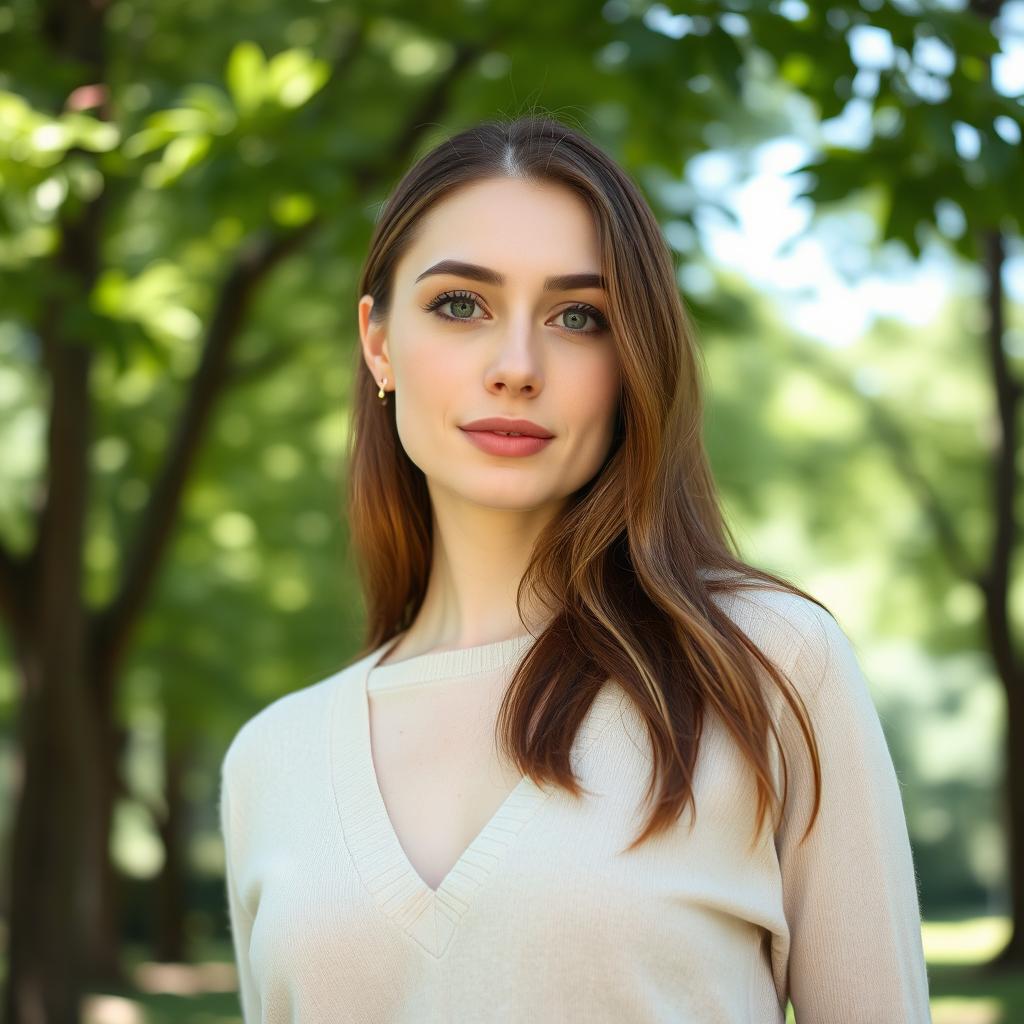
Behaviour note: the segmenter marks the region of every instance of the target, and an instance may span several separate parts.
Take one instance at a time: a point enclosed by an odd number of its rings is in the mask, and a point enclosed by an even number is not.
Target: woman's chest
[[[416,872],[433,890],[437,887],[523,777],[500,757],[494,731],[502,694],[500,678],[476,677],[420,686],[410,686],[368,694],[370,734],[374,774],[394,832]]]

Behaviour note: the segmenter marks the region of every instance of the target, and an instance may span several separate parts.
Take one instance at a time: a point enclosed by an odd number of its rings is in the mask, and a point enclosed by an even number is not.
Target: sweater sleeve
[[[922,944],[918,889],[900,788],[878,713],[851,643],[832,616],[822,610],[795,668],[819,680],[809,699],[803,693],[818,746],[822,778],[821,804],[811,835],[800,845],[813,806],[814,779],[804,738],[795,721],[786,725],[790,737],[786,746],[790,794],[776,840],[782,879],[784,910],[790,934],[788,957],[788,991],[799,1024],[877,1024],[881,1022],[930,1023],[928,979]],[[794,737],[802,752],[793,758]],[[786,966],[779,962],[775,966],[784,977]]]
[[[237,870],[233,858],[233,849],[238,835],[231,812],[230,793],[225,773],[222,766],[220,789],[220,824],[225,854],[225,880],[230,929],[238,978],[239,994],[243,1017],[243,1024],[259,1024],[261,1018],[258,995],[250,963],[249,952],[253,919],[241,900],[237,885]]]

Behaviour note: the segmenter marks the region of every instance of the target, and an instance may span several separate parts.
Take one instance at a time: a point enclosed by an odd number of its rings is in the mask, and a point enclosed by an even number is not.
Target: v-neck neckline
[[[330,760],[336,805],[344,838],[358,875],[380,910],[436,959],[442,956],[479,889],[493,877],[519,833],[555,791],[549,787],[542,788],[524,775],[455,862],[436,889],[427,884],[412,865],[401,844],[386,809],[372,757],[368,679],[371,671],[397,641],[395,636],[350,666],[332,696],[330,712]],[[581,725],[571,756],[576,771],[579,761],[624,702],[625,692],[614,693],[606,681]]]

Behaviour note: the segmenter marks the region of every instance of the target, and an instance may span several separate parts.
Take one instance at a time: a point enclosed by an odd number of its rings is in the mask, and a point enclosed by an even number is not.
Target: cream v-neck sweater
[[[695,779],[696,821],[691,832],[689,806],[673,828],[622,854],[644,820],[651,747],[641,722],[619,684],[606,680],[574,744],[570,763],[589,794],[577,802],[560,790],[522,778],[434,890],[416,873],[392,825],[373,764],[368,693],[388,691],[387,700],[423,700],[422,694],[507,678],[532,637],[418,656],[375,668],[394,640],[313,685],[277,699],[242,725],[222,760],[220,814],[226,857],[226,891],[245,1024],[433,1024],[443,1022],[641,1024],[782,1024],[789,999],[800,1024],[920,1024],[931,1021],[916,880],[898,781],[868,685],[848,637],[827,613],[802,597],[761,589],[715,599],[790,677],[807,704],[818,740],[823,782],[821,811],[810,839],[798,847],[811,805],[813,780],[796,722],[774,687],[769,698],[790,758],[790,790],[782,823],[774,833],[768,821],[753,852],[748,849],[756,808],[756,787],[733,739],[712,711],[706,719]],[[434,814],[426,799],[419,822]],[[778,756],[772,765],[781,792]]]

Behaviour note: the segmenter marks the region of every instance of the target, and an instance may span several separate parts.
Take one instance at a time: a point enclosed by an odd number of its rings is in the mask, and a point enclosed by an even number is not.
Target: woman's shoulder
[[[723,608],[782,670],[808,706],[843,710],[849,721],[857,720],[874,729],[871,722],[877,715],[871,684],[864,670],[861,653],[857,645],[828,608],[799,594],[766,587],[757,587],[732,595],[716,595]]]
[[[349,679],[351,666],[342,669],[296,690],[290,691],[274,699],[242,722],[231,739],[222,760],[221,772],[228,779],[237,772],[248,774],[257,766],[293,756],[296,750],[308,749],[312,735],[326,722],[332,696]]]
[[[713,600],[765,655],[791,679],[804,699],[813,698],[836,664],[857,656],[848,636],[830,610],[810,597],[772,585],[758,583],[733,590],[712,592]]]
[[[811,645],[817,647],[828,643],[830,631],[839,628],[831,612],[816,601],[802,594],[756,580],[748,583],[731,584],[729,590],[711,590],[711,596],[717,606],[753,639],[785,650]]]

